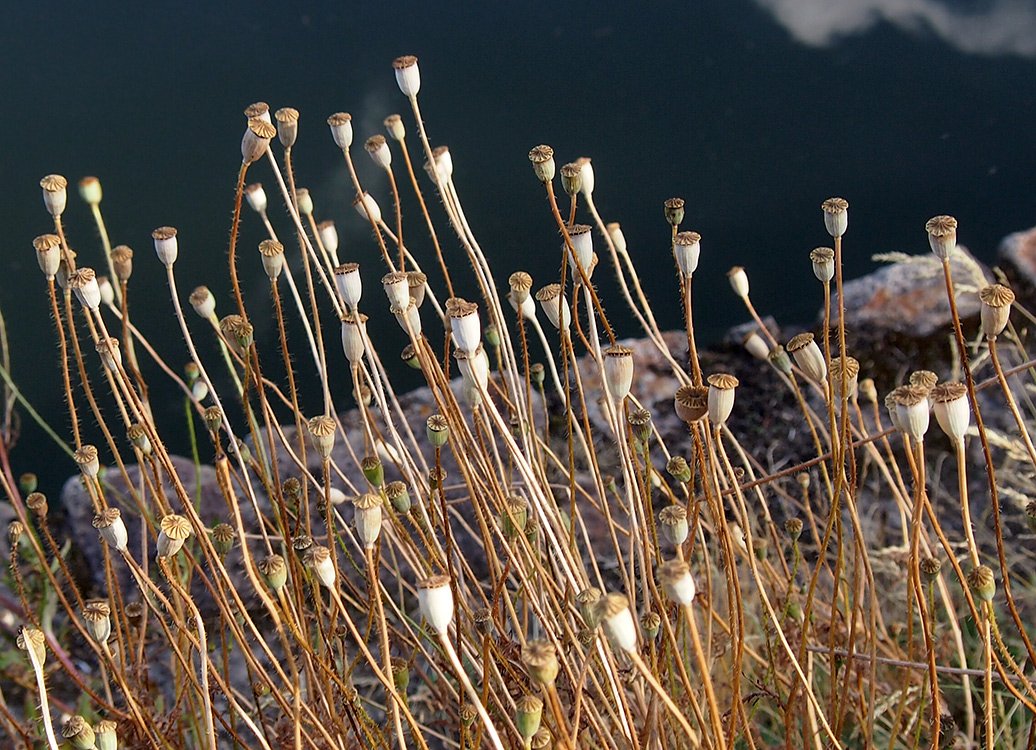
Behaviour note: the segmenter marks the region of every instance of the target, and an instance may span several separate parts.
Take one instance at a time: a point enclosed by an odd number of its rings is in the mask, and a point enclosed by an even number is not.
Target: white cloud
[[[1011,55],[1036,58],[1036,5],[1029,0],[987,0],[974,10],[955,8],[945,0],[755,0],[759,5],[773,14],[795,39],[810,46],[826,46],[844,37],[865,32],[880,22],[886,22],[908,32],[928,32],[963,52],[987,55]]]

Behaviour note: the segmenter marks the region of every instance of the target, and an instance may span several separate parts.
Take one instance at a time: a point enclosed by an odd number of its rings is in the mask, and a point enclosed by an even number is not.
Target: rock
[[[1030,299],[1036,297],[1036,227],[1031,229],[1012,233],[1003,239],[998,250],[998,256],[1000,263],[1016,293]]]
[[[909,259],[889,265],[844,285],[847,328],[861,332],[870,328],[877,334],[889,332],[922,338],[949,328],[951,319],[940,261],[930,254],[919,256],[905,256]],[[961,245],[951,261],[959,315],[964,319],[977,315],[979,310],[978,290],[992,280],[987,270]]]

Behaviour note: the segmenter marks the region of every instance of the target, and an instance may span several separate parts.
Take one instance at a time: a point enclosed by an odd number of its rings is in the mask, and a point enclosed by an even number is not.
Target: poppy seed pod
[[[382,519],[382,499],[380,495],[373,493],[364,493],[354,499],[354,524],[359,542],[366,549],[372,549],[376,543],[381,531]]]
[[[521,659],[532,681],[540,685],[548,687],[554,684],[560,669],[555,646],[547,640],[530,640],[521,651]]]
[[[615,345],[604,350],[604,374],[609,393],[615,401],[622,402],[630,392],[634,374],[634,365],[633,350],[627,346]]]
[[[247,120],[258,119],[264,122],[272,124],[269,104],[263,101],[259,101],[251,104],[242,111]]]
[[[426,435],[429,442],[434,448],[442,448],[448,442],[450,431],[447,419],[441,414],[434,414],[426,420]]]
[[[61,264],[61,242],[57,234],[46,234],[36,237],[33,241],[39,267],[47,279],[53,279],[57,274]]]
[[[98,276],[97,279],[98,287],[102,304],[109,306],[113,304],[115,299],[114,290],[110,280],[107,276]]]
[[[522,304],[529,298],[531,289],[533,282],[531,275],[523,271],[516,271],[509,276],[509,286],[515,303]]]
[[[422,325],[418,307],[414,300],[408,297],[405,304],[402,308],[393,306],[389,309],[394,315],[400,327],[409,335],[414,338],[419,337],[422,333]]]
[[[674,402],[676,414],[680,419],[689,424],[701,419],[708,413],[708,406],[709,388],[704,386],[686,385],[679,388],[675,393]]]
[[[832,358],[830,368],[830,378],[835,398],[850,400],[857,398],[858,386],[858,378],[860,367],[858,360],[850,356]],[[846,386],[846,393],[842,394],[843,369]]]
[[[477,304],[463,300],[458,300],[458,304],[447,306],[449,320],[453,342],[456,348],[469,355],[473,354],[480,345],[482,333]]]
[[[966,387],[958,382],[948,382],[934,386],[929,395],[937,422],[945,434],[955,443],[962,442],[966,431],[970,424],[971,411]]]
[[[260,573],[264,578],[268,586],[274,591],[278,591],[286,584],[287,578],[287,566],[286,562],[282,556],[277,554],[272,554],[257,563],[257,567]]]
[[[733,409],[736,388],[739,382],[735,376],[725,373],[719,373],[708,376],[707,380],[709,387],[707,401],[707,410],[710,421],[714,424],[720,425],[725,423]]]
[[[691,479],[692,475],[690,467],[685,458],[676,454],[670,458],[666,463],[666,472],[675,480],[682,483],[688,483]]]
[[[53,217],[60,217],[65,209],[67,201],[67,179],[61,175],[51,174],[42,178],[39,184],[42,189],[45,206],[48,212]]]
[[[912,439],[919,442],[923,440],[930,424],[930,408],[928,398],[928,391],[922,386],[909,385],[898,387],[893,391],[893,395],[901,430]]]
[[[728,280],[735,295],[742,299],[748,298],[749,293],[749,284],[747,274],[742,266],[733,266],[727,273]]]
[[[516,711],[515,724],[520,736],[528,743],[540,728],[544,704],[541,698],[531,694],[525,694],[515,703]]]
[[[339,237],[336,226],[332,220],[326,220],[321,222],[317,226],[317,230],[320,241],[326,251],[337,258],[336,254],[339,246]]]
[[[364,331],[367,317],[364,313],[355,314],[347,313],[341,318],[341,329],[343,350],[348,361],[355,366],[361,361],[365,351]]]
[[[95,272],[91,268],[81,267],[71,274],[68,279],[68,284],[82,305],[89,310],[97,310],[101,302],[101,293]]]
[[[849,205],[845,199],[838,197],[834,197],[824,201],[821,206],[824,218],[825,227],[832,238],[842,237],[847,229],[848,216],[847,212]]]
[[[407,487],[405,483],[401,481],[394,481],[385,486],[385,493],[387,498],[397,512],[403,514],[409,513],[412,506],[412,501]]]
[[[98,475],[100,467],[97,448],[93,445],[89,444],[84,444],[74,452],[74,458],[82,474],[91,479],[96,479]]]
[[[507,293],[507,298],[513,310],[522,317],[529,320],[534,320],[536,316],[536,306],[531,297],[526,295],[520,303],[516,300],[514,291]]]
[[[812,263],[813,271],[817,279],[823,283],[828,283],[833,279],[835,271],[834,262],[834,253],[833,249],[826,247],[817,247],[810,252],[810,259]]]
[[[625,237],[620,225],[617,221],[606,224],[606,230],[617,252],[624,255],[627,251],[627,245]]]
[[[894,429],[900,432],[904,431],[900,420],[895,397],[895,390],[886,395],[883,401],[891,423]]]
[[[233,527],[226,523],[220,523],[212,528],[211,535],[214,547],[220,557],[225,557],[232,550],[236,536]]]
[[[79,193],[82,200],[91,206],[97,206],[101,203],[103,195],[101,184],[98,178],[94,176],[88,176],[81,179],[78,184]]]
[[[678,227],[683,221],[685,214],[685,201],[681,198],[675,197],[666,200],[663,205],[666,221],[674,228]]]
[[[659,527],[663,537],[676,547],[680,547],[685,542],[689,535],[689,523],[686,509],[682,505],[672,504],[661,510],[658,515]]]
[[[94,726],[96,750],[118,750],[118,743],[117,730],[118,726],[115,721],[106,719],[97,722]]]
[[[334,283],[346,306],[351,309],[356,309],[362,295],[362,281],[359,271],[359,264],[350,262],[337,266],[334,270]]]
[[[412,55],[404,55],[396,58],[393,62],[393,66],[397,83],[402,93],[409,98],[416,97],[420,89],[421,81],[417,57]]]
[[[391,308],[397,308],[402,311],[405,310],[410,300],[408,279],[405,272],[397,272],[386,273],[382,278],[382,285],[389,302]]]
[[[110,546],[119,551],[125,551],[128,541],[128,532],[118,508],[109,507],[95,515],[92,521],[92,525],[98,532],[101,538]]]
[[[535,296],[548,319],[555,328],[567,330],[571,323],[571,310],[559,284],[549,284],[538,291]]]
[[[152,236],[156,253],[159,259],[164,265],[168,267],[173,265],[177,259],[178,255],[177,229],[167,226],[157,228],[152,232]]]
[[[935,372],[928,370],[916,370],[910,374],[908,384],[921,386],[930,391],[935,387],[938,382],[938,377]]]
[[[590,157],[580,157],[575,162],[580,168],[581,193],[586,197],[591,198],[595,185],[595,176]]]
[[[267,211],[268,205],[268,199],[263,186],[259,183],[251,183],[244,188],[244,196],[250,208],[258,214],[262,215]]]
[[[295,195],[299,213],[303,216],[309,217],[313,214],[314,208],[312,197],[309,190],[305,188],[297,188]]]
[[[199,286],[193,290],[189,297],[189,301],[196,314],[206,320],[212,320],[215,316],[216,302],[214,296],[208,288],[204,286]]]
[[[156,557],[161,558],[171,557],[178,553],[191,533],[191,527],[188,519],[181,515],[170,514],[163,517],[160,523],[160,532],[156,544]]]
[[[432,161],[425,163],[424,167],[426,171],[436,184],[443,184],[449,182],[454,171],[454,165],[451,154],[447,146],[438,146],[432,150]]]
[[[263,268],[271,282],[276,282],[284,267],[284,247],[280,242],[271,239],[267,239],[259,242],[259,251],[261,256]]]
[[[701,236],[697,232],[687,231],[678,233],[674,240],[674,256],[679,272],[685,277],[691,277],[698,267],[700,252],[700,244]]]
[[[575,600],[581,616],[586,624],[588,628],[595,629],[599,623],[597,616],[597,612],[596,605],[602,595],[601,591],[595,587],[590,587],[581,591],[576,595]]]
[[[367,219],[369,213],[369,220],[376,224],[382,222],[382,213],[379,205],[375,199],[368,193],[364,192],[362,196],[357,196],[352,203],[353,206],[362,218]]]
[[[87,603],[81,613],[87,629],[96,642],[105,644],[111,634],[110,605],[105,601],[99,600]]]
[[[581,266],[584,272],[588,273],[592,261],[593,251],[592,231],[589,225],[577,224],[567,228],[575,255],[569,254],[569,263],[575,278],[580,278],[575,262]],[[566,250],[563,245],[562,250]]]
[[[637,645],[637,633],[636,624],[626,596],[616,593],[610,593],[601,598],[597,605],[601,624],[609,640],[615,648],[627,652],[635,652]]]
[[[334,418],[327,415],[312,417],[308,422],[308,428],[314,448],[324,461],[329,459],[334,445],[336,425]]]
[[[419,309],[425,300],[427,289],[427,275],[419,271],[407,271],[409,296]]]
[[[353,138],[352,116],[348,113],[341,112],[330,115],[327,119],[327,123],[330,128],[333,139],[336,145],[344,151],[348,150],[351,146]]]
[[[305,563],[311,569],[321,585],[329,589],[335,589],[336,572],[331,550],[324,546],[314,545],[309,547],[305,555]]]
[[[450,585],[450,578],[446,575],[434,575],[419,581],[418,586],[418,595],[420,614],[438,635],[445,635],[454,616],[454,603],[452,591]]]
[[[248,125],[242,138],[241,147],[242,161],[244,165],[249,165],[262,158],[268,149],[270,141],[277,134],[277,130],[271,123],[259,118],[253,118],[248,121]]]
[[[559,170],[563,189],[568,196],[572,197],[578,194],[581,188],[581,170],[578,164],[573,162],[563,165]]]
[[[926,223],[926,228],[932,252],[940,259],[945,261],[949,259],[956,247],[957,241],[957,221],[953,216],[941,215],[929,219]]]
[[[676,603],[682,606],[687,606],[691,605],[696,595],[696,587],[688,565],[684,560],[674,559],[665,562],[660,565],[658,571],[658,579],[667,596]]]
[[[481,344],[472,355],[468,355],[461,351],[455,350],[454,355],[465,384],[480,393],[486,390],[488,386],[490,366],[489,358]]]
[[[986,603],[992,602],[996,591],[995,576],[991,568],[985,565],[980,565],[972,570],[967,577],[968,583],[977,598]]]
[[[384,126],[392,139],[398,142],[405,140],[406,131],[400,114],[391,114],[385,118],[383,122]]]
[[[100,356],[105,367],[110,371],[117,372],[122,363],[119,340],[113,337],[99,339],[95,348]]]
[[[382,135],[378,134],[368,138],[364,145],[366,150],[376,165],[384,169],[388,169],[391,164],[391,151],[388,146],[386,138]]]
[[[827,368],[823,354],[816,342],[813,333],[806,332],[793,337],[787,344],[787,352],[790,353],[796,364],[808,378],[819,384],[824,382],[827,375]]]
[[[92,727],[83,716],[77,714],[70,717],[64,724],[61,731],[62,737],[70,742],[71,746],[77,750],[95,750],[95,735]]]
[[[283,147],[287,149],[292,148],[297,139],[299,114],[298,110],[290,107],[285,107],[277,110],[274,115],[276,122],[278,137]]]
[[[756,359],[764,361],[768,360],[769,354],[769,347],[760,335],[753,331],[744,336],[742,343],[746,350]]]
[[[1011,306],[1015,300],[1015,295],[1011,289],[1004,285],[998,284],[993,284],[983,288],[979,293],[981,304],[980,316],[983,335],[989,338],[996,338],[1005,328],[1009,320]]]
[[[555,173],[555,164],[553,156],[553,150],[550,146],[544,145],[539,145],[530,150],[529,155],[529,159],[533,166],[534,172],[539,180],[543,183],[547,183],[553,180]]]

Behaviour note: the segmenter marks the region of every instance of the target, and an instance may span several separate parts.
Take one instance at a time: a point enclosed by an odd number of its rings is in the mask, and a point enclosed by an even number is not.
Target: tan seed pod
[[[956,247],[957,241],[957,221],[954,217],[946,215],[939,215],[928,220],[926,227],[932,252],[941,260],[948,260]]]
[[[983,335],[989,338],[996,338],[1004,329],[1008,323],[1011,306],[1015,300],[1015,295],[1011,289],[1004,285],[998,284],[985,286],[979,293],[981,304],[980,316]]]

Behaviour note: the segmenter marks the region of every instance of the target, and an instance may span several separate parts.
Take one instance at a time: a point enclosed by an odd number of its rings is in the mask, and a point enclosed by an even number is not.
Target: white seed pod
[[[899,415],[895,399],[894,391],[887,394],[883,402],[890,420],[892,427],[899,432],[903,432],[904,430],[899,418]]]
[[[626,254],[627,250],[627,244],[626,239],[619,223],[613,222],[606,225],[606,229],[611,240],[617,252],[621,254]]]
[[[123,551],[127,550],[128,532],[118,508],[108,507],[93,517],[92,524],[99,534],[103,541],[116,550]]]
[[[435,171],[438,178],[438,183],[443,184],[450,181],[454,172],[454,164],[450,150],[447,146],[439,146],[434,149],[432,153]]]
[[[335,589],[336,572],[331,550],[324,546],[314,545],[309,548],[306,553],[306,563],[313,572],[322,586],[329,589]]]
[[[680,273],[685,277],[691,277],[697,268],[700,256],[700,234],[691,231],[677,233],[674,243],[674,256]]]
[[[488,387],[490,368],[489,358],[481,344],[471,355],[455,349],[454,354],[459,370],[466,385],[479,393],[485,391]]]
[[[271,282],[276,282],[284,267],[284,247],[280,242],[271,239],[267,239],[259,242],[259,249],[264,269]]]
[[[507,298],[511,305],[514,311],[530,321],[535,319],[536,315],[536,306],[531,297],[526,295],[520,303],[515,298],[515,293],[512,291],[507,294]]]
[[[102,644],[106,643],[111,633],[110,605],[105,601],[92,601],[87,603],[81,613],[87,630],[95,641]]]
[[[352,144],[353,138],[352,116],[348,113],[340,112],[332,115],[327,119],[327,123],[330,128],[333,139],[337,146],[343,150],[348,150]]]
[[[52,217],[60,217],[63,213],[65,209],[67,201],[67,179],[61,175],[51,174],[41,179],[40,186],[42,188],[45,207]]]
[[[391,307],[390,310],[396,318],[397,322],[403,330],[414,339],[419,338],[422,333],[422,324],[420,316],[419,309],[414,300],[408,297],[404,307]]]
[[[938,424],[945,434],[955,443],[963,441],[965,433],[970,425],[971,411],[966,387],[959,382],[947,382],[935,386],[929,394],[933,405],[933,410]]]
[[[687,563],[683,560],[676,559],[665,562],[659,567],[658,578],[667,596],[676,603],[682,606],[689,606],[693,601],[696,595],[696,586]]]
[[[351,309],[356,309],[362,295],[362,281],[359,271],[359,264],[350,262],[337,266],[334,270],[334,283],[346,306]]]
[[[615,345],[603,350],[604,359],[603,366],[605,379],[611,398],[618,402],[622,401],[630,394],[634,373],[634,363],[633,350],[627,346]]]
[[[307,217],[313,215],[314,207],[313,200],[309,190],[305,188],[296,188],[296,201],[299,214]]]
[[[833,278],[835,273],[834,258],[834,253],[833,249],[825,247],[818,247],[810,252],[810,258],[815,276],[823,283],[829,283]]]
[[[425,300],[427,291],[427,275],[419,271],[407,271],[409,293],[411,298],[419,309]]]
[[[830,377],[834,398],[843,399],[842,389],[843,369],[846,383],[846,392],[843,398],[850,400],[857,398],[858,390],[858,378],[860,367],[858,360],[850,356],[832,358],[830,368]]]
[[[376,165],[384,169],[389,169],[392,160],[391,151],[387,143],[387,139],[382,135],[379,134],[369,137],[365,143],[365,149],[368,153]]]
[[[748,297],[749,293],[749,283],[747,275],[743,267],[737,266],[733,266],[727,273],[728,280],[735,294],[740,298],[744,299]]]
[[[454,346],[461,351],[469,355],[473,354],[480,346],[482,333],[479,313],[477,304],[456,298],[450,301],[457,304],[447,304],[447,310]]]
[[[832,238],[840,237],[844,235],[847,229],[848,215],[847,216],[848,202],[842,198],[836,197],[825,200],[821,206],[823,213],[825,223],[825,227]]]
[[[253,183],[246,186],[244,190],[245,198],[252,210],[261,215],[267,211],[268,205],[268,199],[263,186],[259,183]]]
[[[400,114],[390,114],[383,122],[386,129],[392,139],[398,142],[403,141],[406,135],[406,131]]]
[[[931,410],[928,398],[928,390],[922,386],[908,385],[896,388],[893,393],[897,413],[902,432],[918,442],[922,441],[929,427]]]
[[[402,93],[408,97],[416,97],[420,89],[421,81],[417,57],[411,55],[407,55],[396,58],[393,62],[393,66],[397,83]]]
[[[97,310],[101,304],[102,298],[95,272],[91,268],[81,267],[71,274],[68,279],[68,284],[82,305],[89,310]]]
[[[333,257],[337,258],[337,251],[339,247],[339,236],[335,225],[332,220],[325,220],[317,225],[318,234],[322,245]]]
[[[380,495],[373,493],[364,493],[354,499],[354,524],[359,542],[366,549],[372,549],[375,545],[380,534],[382,523],[382,499]]]
[[[676,504],[671,504],[658,513],[659,529],[665,538],[676,547],[681,547],[689,535],[689,523],[686,510],[683,506]]]
[[[418,598],[421,615],[437,634],[445,636],[454,614],[454,602],[449,577],[445,575],[436,575],[423,580],[418,583]]]
[[[209,396],[209,388],[205,381],[198,379],[191,387],[192,396],[196,402],[202,402]]]
[[[580,190],[585,197],[591,197],[595,186],[595,177],[590,158],[586,157],[580,157],[574,163],[580,167]]]
[[[382,285],[388,299],[390,307],[401,311],[405,311],[410,300],[408,279],[405,273],[396,271],[385,274],[382,278]]]
[[[163,517],[160,523],[160,532],[156,542],[156,558],[167,558],[176,555],[183,546],[185,541],[191,535],[191,528],[188,519],[183,516],[175,514],[170,514]]]
[[[368,193],[364,192],[362,198],[358,196],[354,199],[352,204],[359,214],[364,220],[368,220],[378,225],[382,220],[382,213],[379,205],[375,199]]]
[[[827,377],[827,368],[823,354],[816,342],[813,333],[806,332],[793,337],[788,343],[786,349],[792,356],[796,364],[808,378],[821,385]]]
[[[177,259],[178,255],[177,229],[167,226],[157,228],[152,232],[152,236],[157,256],[164,265],[168,267],[173,265]]]
[[[215,316],[216,302],[215,297],[207,287],[203,286],[199,286],[193,291],[189,297],[189,301],[196,314],[206,320],[210,320]]]
[[[636,624],[627,598],[621,594],[611,593],[604,596],[598,601],[597,606],[600,622],[609,640],[614,648],[630,653],[635,652],[637,648],[637,633]]]
[[[535,296],[548,319],[555,328],[567,330],[571,323],[571,310],[559,284],[550,284],[540,289]]]
[[[737,378],[727,373],[719,373],[708,376],[707,380],[709,384],[708,401],[708,415],[711,422],[717,425],[724,424],[732,411],[735,398],[735,390],[739,382]]]
[[[78,186],[80,196],[84,202],[91,206],[97,206],[101,203],[103,195],[101,184],[98,178],[94,176],[87,176],[80,180]]]
[[[100,355],[105,368],[112,372],[117,372],[122,363],[122,358],[120,348],[120,343],[117,338],[112,337],[108,338],[101,338],[98,342],[95,348],[98,354]]]
[[[760,335],[752,330],[743,340],[743,345],[748,352],[755,358],[762,361],[768,361],[769,355],[769,347]]]
[[[328,491],[329,499],[332,505],[337,506],[342,505],[348,499],[344,492],[340,489],[332,486]]]
[[[562,246],[562,250],[568,256],[569,264],[573,274],[573,278],[577,280],[581,277],[576,266],[576,260],[588,276],[593,256],[593,248],[592,229],[589,225],[576,224],[567,229],[574,251],[574,256],[566,250],[566,246]]]
[[[102,305],[110,306],[114,303],[115,297],[114,289],[108,277],[106,276],[100,276],[97,280]]]
[[[251,104],[242,111],[247,120],[257,119],[272,125],[270,111],[270,107],[268,103],[262,101],[258,101]]]
[[[34,238],[33,245],[36,252],[38,264],[46,278],[53,279],[58,273],[61,263],[61,245],[59,236],[54,234],[46,234]]]
[[[926,229],[933,254],[941,260],[948,260],[957,246],[957,221],[953,216],[941,215],[930,218],[926,224]]]
[[[980,316],[982,332],[986,337],[995,338],[1004,330],[1009,320],[1011,306],[1015,300],[1015,295],[1011,289],[1004,285],[994,284],[983,288],[979,293],[981,303]]]
[[[343,350],[348,361],[355,366],[360,362],[365,352],[365,325],[368,317],[362,313],[356,315],[348,313],[342,317],[341,325]]]
[[[279,139],[282,145],[285,149],[289,149],[293,147],[297,139],[298,131],[298,122],[300,114],[297,109],[290,107],[284,107],[277,110],[274,114]]]
[[[313,445],[319,456],[325,460],[330,458],[333,448],[335,439],[336,425],[334,418],[327,415],[312,417],[308,422],[308,428]]]
[[[249,165],[257,161],[264,156],[268,149],[271,140],[277,133],[276,128],[269,122],[261,118],[253,118],[248,121],[248,125],[242,138],[241,147],[242,161],[243,165]]]

